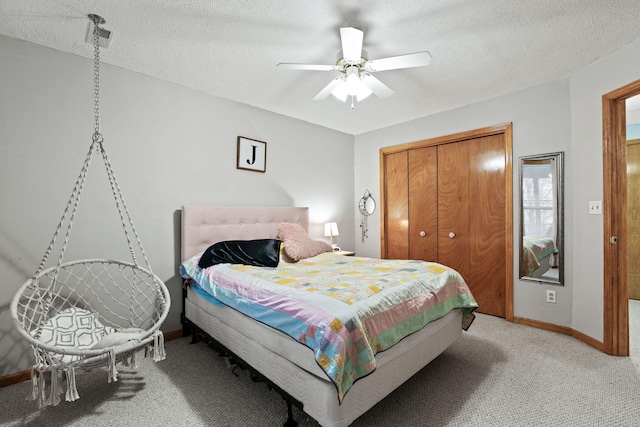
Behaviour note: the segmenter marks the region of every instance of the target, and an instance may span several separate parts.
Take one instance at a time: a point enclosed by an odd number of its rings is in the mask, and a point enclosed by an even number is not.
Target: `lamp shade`
[[[336,222],[333,222],[329,223],[325,223],[325,228],[324,235],[325,237],[329,237],[338,236],[339,234],[338,228]]]
[[[348,96],[355,97],[359,101],[363,100],[373,93],[371,89],[362,81],[362,77],[358,68],[354,66],[351,66],[346,69],[342,82],[335,87],[330,93],[343,102],[346,102]]]

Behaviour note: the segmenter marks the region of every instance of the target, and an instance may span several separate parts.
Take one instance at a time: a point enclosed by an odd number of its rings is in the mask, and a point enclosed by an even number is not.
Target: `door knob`
[[[426,232],[424,231],[420,231],[419,233],[420,237],[424,237],[426,236]]]
[[[450,239],[451,238],[452,239],[456,237],[456,234],[454,232],[450,232],[448,235]]]

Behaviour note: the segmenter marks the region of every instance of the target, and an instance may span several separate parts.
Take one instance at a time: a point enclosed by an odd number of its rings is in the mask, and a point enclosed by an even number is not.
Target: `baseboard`
[[[31,370],[27,370],[25,371],[19,372],[0,377],[0,388],[8,386],[22,382],[30,380]]]
[[[184,337],[183,336],[183,331],[181,328],[180,330],[172,331],[164,333],[164,335],[165,341],[169,341],[175,339]]]
[[[607,354],[604,343],[597,340],[579,331],[573,330],[572,336],[581,341]]]
[[[30,380],[31,376],[31,370],[28,370],[19,372],[0,377],[0,388],[8,386],[22,382]],[[183,337],[183,333],[182,329],[176,331],[172,331],[164,333],[164,337],[165,341],[169,341],[175,339]]]
[[[601,351],[606,353],[604,343],[597,340],[581,332],[568,327],[531,319],[514,316],[513,321],[515,323],[533,327],[563,334],[573,337]]]

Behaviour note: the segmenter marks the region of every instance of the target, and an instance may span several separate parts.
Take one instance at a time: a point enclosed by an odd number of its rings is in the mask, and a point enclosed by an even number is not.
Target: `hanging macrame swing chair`
[[[35,363],[31,371],[33,387],[28,399],[37,400],[39,407],[58,404],[64,391],[62,383],[66,379],[66,401],[73,401],[79,398],[75,382],[75,374],[106,367],[108,382],[117,381],[117,364],[131,368],[137,367],[137,354],[143,351],[157,362],[165,358],[163,333],[159,329],[170,309],[170,296],[164,283],[153,274],[104,148],[99,122],[99,25],[104,24],[104,19],[96,15],[88,15],[93,24],[94,60],[94,98],[95,130],[90,148],[59,224],[36,272],[18,291],[11,303],[10,312],[19,333],[30,343],[35,355]],[[104,259],[86,259],[63,263],[64,253],[67,246],[91,159],[97,153],[101,154],[133,262]],[[55,242],[66,224],[66,231],[56,265],[45,269],[46,263],[54,248]],[[133,243],[132,234],[144,261],[144,266],[139,265]]]

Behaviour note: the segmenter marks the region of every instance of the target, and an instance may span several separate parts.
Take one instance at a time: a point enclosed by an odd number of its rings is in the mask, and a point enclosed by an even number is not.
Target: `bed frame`
[[[250,371],[253,377],[266,381],[268,385],[280,393],[288,404],[288,418],[284,426],[295,426],[290,406],[295,405],[326,427],[346,427],[425,366],[455,341],[461,334],[462,311],[457,310],[416,332],[389,349],[376,355],[377,368],[372,374],[357,381],[339,405],[336,388],[316,363],[311,350],[288,336],[225,306],[213,305],[194,291],[185,289],[183,305],[183,324],[212,339],[224,352]],[[276,238],[278,225],[283,222],[298,223],[308,231],[308,208],[281,207],[182,206],[181,260],[186,260],[219,241]]]

